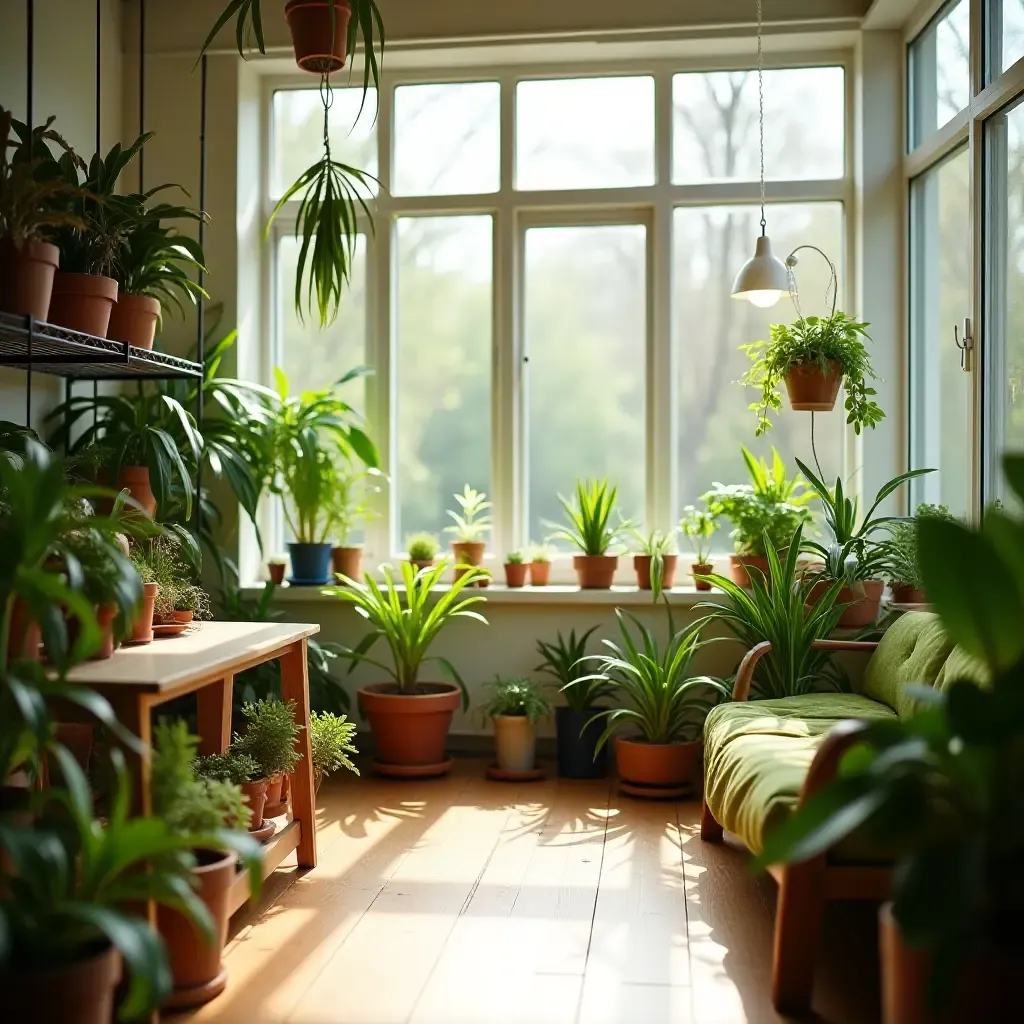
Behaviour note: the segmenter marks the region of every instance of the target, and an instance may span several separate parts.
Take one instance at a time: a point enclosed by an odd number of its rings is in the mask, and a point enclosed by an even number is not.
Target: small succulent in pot
[[[507,586],[511,588],[524,587],[529,569],[525,553],[517,549],[507,553],[504,566]]]
[[[532,586],[547,586],[550,581],[552,554],[551,550],[546,544],[532,545],[529,566],[529,578]]]
[[[406,552],[409,561],[418,568],[422,568],[432,566],[440,550],[440,542],[435,535],[424,532],[410,534],[406,539]]]
[[[706,507],[701,510],[692,505],[684,507],[679,530],[688,540],[692,548],[695,560],[691,567],[695,580],[696,590],[710,590],[710,583],[699,577],[708,575],[713,572],[713,565],[710,561],[711,555],[711,540],[718,527],[718,517]]]

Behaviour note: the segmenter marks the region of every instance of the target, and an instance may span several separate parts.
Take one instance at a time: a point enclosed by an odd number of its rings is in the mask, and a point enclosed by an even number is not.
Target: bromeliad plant
[[[447,514],[455,524],[445,528],[445,532],[453,535],[455,544],[473,544],[482,542],[491,529],[491,518],[487,511],[493,507],[485,492],[475,490],[467,484],[461,494],[454,494],[455,499],[459,506],[460,512],[448,510]]]
[[[536,646],[543,660],[534,670],[549,675],[555,682],[570,708],[579,711],[585,711],[596,707],[599,701],[613,695],[615,688],[611,682],[591,674],[586,663],[586,648],[588,640],[598,627],[594,626],[578,637],[574,628],[567,637],[559,631],[554,642],[538,640]]]
[[[330,587],[321,591],[351,605],[373,628],[355,648],[342,648],[340,655],[351,662],[351,669],[364,662],[384,671],[394,682],[397,692],[403,694],[417,694],[420,670],[424,664],[436,661],[462,692],[463,708],[468,708],[468,691],[460,675],[449,660],[440,656],[428,656],[428,651],[442,630],[456,619],[467,618],[487,625],[487,619],[471,607],[486,600],[483,596],[464,596],[463,591],[489,576],[484,570],[470,568],[446,590],[435,594],[430,593],[440,582],[446,569],[445,563],[415,572],[408,562],[401,565],[401,580],[405,591],[400,591],[391,565],[382,566],[383,581],[379,583],[368,573],[362,583],[343,577],[343,586]],[[392,665],[371,657],[369,653],[380,639],[390,648]]]
[[[556,529],[550,536],[548,540],[563,540],[579,550],[583,556],[605,556],[612,546],[631,526],[631,522],[620,517],[618,523],[613,522],[613,514],[616,510],[617,487],[606,479],[596,480],[577,480],[573,502],[559,494],[559,500],[565,512],[567,525]]]

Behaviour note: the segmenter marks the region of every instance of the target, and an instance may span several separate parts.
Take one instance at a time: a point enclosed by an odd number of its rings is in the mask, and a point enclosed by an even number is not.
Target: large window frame
[[[376,372],[366,383],[367,424],[379,446],[385,473],[394,464],[395,342],[393,296],[393,230],[398,217],[483,214],[494,218],[491,447],[493,529],[488,549],[499,565],[504,553],[538,539],[526,536],[527,443],[522,319],[524,238],[527,227],[638,223],[647,226],[647,298],[645,383],[646,477],[645,515],[648,529],[672,529],[677,513],[677,357],[671,332],[673,211],[678,207],[757,204],[761,193],[758,181],[681,184],[672,183],[673,76],[679,73],[752,70],[750,54],[722,57],[537,64],[496,67],[401,68],[395,59],[382,75],[377,123],[378,175],[382,185],[376,204],[376,232],[367,232],[367,362]],[[640,75],[653,77],[655,97],[655,184],[650,186],[548,191],[521,191],[514,189],[516,85],[525,80]],[[393,167],[395,90],[402,85],[493,81],[500,85],[500,187],[497,193],[420,197],[392,196],[389,189]],[[766,203],[839,202],[844,210],[844,251],[836,256],[846,269],[840,304],[854,302],[856,255],[854,164],[855,61],[851,50],[766,54],[765,69],[840,66],[844,72],[844,166],[841,178],[766,182]],[[255,364],[266,381],[273,363],[277,312],[274,295],[278,239],[293,232],[296,202],[282,210],[261,256],[263,301],[260,355]],[[396,488],[388,488],[366,532],[367,566],[400,557],[401,538],[394,535],[397,512]],[[275,205],[270,197],[271,113],[275,90],[310,87],[308,76],[267,77],[262,84],[263,164],[261,187],[265,218]],[[278,511],[266,509],[261,527],[278,545],[283,537]],[[553,580],[571,579],[570,560],[557,558]],[[718,536],[718,546],[725,550],[727,529]],[[621,564],[623,582],[632,574]]]

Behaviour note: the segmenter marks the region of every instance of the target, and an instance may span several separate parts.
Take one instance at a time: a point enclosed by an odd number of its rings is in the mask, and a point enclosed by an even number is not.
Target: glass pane
[[[970,162],[965,149],[912,182],[911,190],[911,351],[909,407],[911,411],[911,466],[936,468],[940,471],[912,483],[912,502],[946,503],[956,515],[967,511],[971,485],[971,374],[964,372],[954,338],[954,327],[963,334],[964,318],[971,315],[971,250],[965,243],[970,231]]]
[[[619,508],[625,516],[643,518],[645,467],[646,240],[646,229],[639,225],[537,228],[526,231],[524,318],[528,376],[528,533],[536,541],[551,533],[550,522],[560,522],[563,515],[557,495],[571,496],[576,478],[607,477],[619,485]]]
[[[649,77],[616,77],[519,82],[516,95],[516,188],[523,190],[576,189],[653,185],[655,179],[654,156],[654,79]]]
[[[273,126],[271,194],[274,198],[281,196],[303,172],[320,158],[323,152],[323,103],[318,89],[277,90],[273,97]],[[376,125],[374,116],[377,104],[376,90],[370,89],[361,113],[362,91],[360,87],[333,89],[329,118],[329,133],[333,158],[376,176],[378,168]],[[371,181],[372,192],[377,193],[377,186]]]
[[[677,183],[738,180],[756,181],[759,177],[758,88],[756,71],[678,74],[673,78],[673,180]],[[765,123],[765,170],[767,179],[824,179],[844,176],[844,70],[840,67],[769,70],[764,73]]]
[[[397,416],[395,422],[398,516],[393,544],[400,551],[406,535],[420,530],[439,534],[449,520],[445,513],[454,503],[453,495],[467,483],[479,490],[490,491],[492,291],[492,219],[488,216],[399,218],[396,232]]]
[[[988,58],[989,80],[993,79],[1006,70],[1024,54],[1024,4],[1019,0],[988,0],[986,12],[989,53]]]
[[[498,191],[500,183],[500,88],[497,82],[403,86],[395,91],[395,164],[393,193],[397,195],[431,195],[489,193]]]
[[[970,98],[969,33],[969,0],[958,0],[946,7],[912,43],[910,49],[911,147],[916,146],[967,106]]]
[[[784,411],[772,415],[774,427],[763,436],[755,439],[756,413],[748,408],[758,394],[736,383],[751,363],[738,346],[768,337],[770,323],[792,321],[797,315],[787,295],[774,308],[762,309],[730,297],[736,271],[751,254],[759,229],[758,207],[677,208],[674,215],[673,336],[677,348],[679,409],[678,443],[680,507],[696,503],[715,481],[727,484],[748,482],[740,445],[766,456],[774,444],[785,459],[790,473],[795,472],[794,456],[813,466],[810,415],[791,411],[784,396]],[[840,203],[770,205],[767,210],[768,228],[776,254],[782,259],[799,244],[814,244],[830,255],[840,274],[839,308],[843,308],[842,258],[843,250],[843,209]],[[841,398],[832,414],[814,414],[815,443],[825,479],[835,479],[843,467],[844,417]],[[804,315],[827,315],[832,305],[824,299],[830,275],[826,262],[814,252],[804,251],[795,272]],[[725,533],[715,540],[719,551],[729,547]]]
[[[361,235],[358,239],[352,269],[352,280],[342,299],[337,319],[326,329],[321,329],[317,318],[306,316],[304,324],[298,317],[293,300],[299,240],[292,236],[281,238],[278,244],[277,261],[277,292],[276,307],[278,315],[276,362],[288,375],[293,393],[324,388],[353,368],[366,363],[366,315],[367,279],[366,238]],[[346,385],[345,399],[362,411],[365,407],[365,383],[360,379]]]

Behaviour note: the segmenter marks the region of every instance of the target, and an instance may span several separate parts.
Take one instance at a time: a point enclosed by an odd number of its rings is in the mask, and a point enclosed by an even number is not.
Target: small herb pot
[[[112,657],[116,646],[113,632],[114,624],[117,613],[117,607],[113,604],[99,606],[96,610],[96,617],[101,636],[100,645],[91,657],[91,660],[105,660]]]
[[[268,565],[268,573],[270,581],[276,585],[281,585],[284,581],[286,567],[286,563],[282,562],[270,562]]]
[[[618,564],[618,556],[600,555],[594,556],[578,555],[572,559],[577,578],[580,589],[593,589],[608,590],[612,587]]]
[[[293,542],[288,545],[292,570],[292,583],[300,585],[326,585],[330,580],[331,557],[332,547],[329,543],[301,543]]]
[[[653,555],[633,555],[633,564],[637,579],[637,585],[639,590],[652,590],[652,571]],[[662,556],[663,560],[663,575],[662,588],[668,590],[674,586],[678,556],[674,554],[667,554]]]
[[[691,572],[694,578],[695,588],[699,591],[710,591],[712,587],[711,583],[705,580],[698,579],[695,577],[710,575],[714,570],[713,564],[709,563],[693,563],[691,566]]]
[[[342,575],[357,582],[362,580],[363,547],[355,544],[354,546],[337,546],[332,549],[332,565],[335,576]]]
[[[529,568],[528,563],[505,563],[504,568],[507,588],[521,588],[525,585]]]
[[[530,585],[540,587],[549,585],[551,569],[551,561],[534,561],[529,564]]]
[[[131,631],[129,642],[135,644],[146,644],[153,641],[153,625],[155,601],[159,590],[159,585],[153,582],[143,584],[143,599]]]

